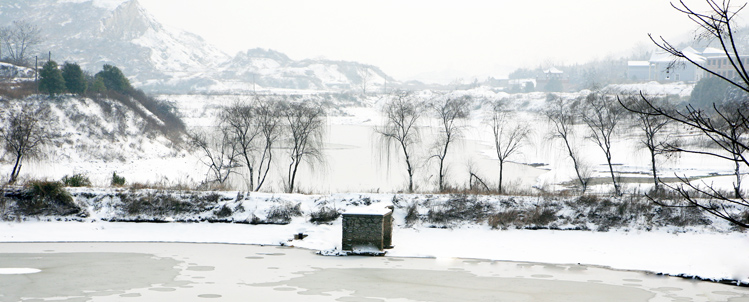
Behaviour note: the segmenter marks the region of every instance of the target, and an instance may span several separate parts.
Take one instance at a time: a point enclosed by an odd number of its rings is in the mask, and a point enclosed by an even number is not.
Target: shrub
[[[222,205],[220,209],[216,210],[214,213],[216,217],[223,218],[231,216],[233,213],[232,209],[230,208],[225,204],[223,205]]]
[[[511,226],[520,224],[520,220],[523,218],[519,210],[513,209],[509,209],[509,210],[493,214],[488,217],[488,224],[494,229],[499,229],[506,230]]]
[[[324,223],[328,223],[337,219],[341,214],[341,212],[334,208],[326,206],[322,206],[316,211],[310,212],[310,222],[319,224]]]
[[[64,189],[64,185],[60,182],[52,181],[33,181],[28,184],[26,190],[26,197],[19,201],[18,204],[21,214],[30,215],[73,215],[86,216],[82,208],[75,203],[71,195]]]
[[[532,225],[537,227],[542,226],[547,226],[558,218],[556,216],[557,210],[551,207],[544,206],[540,206],[531,211],[527,212],[524,218],[525,225]]]
[[[124,186],[126,181],[124,177],[117,175],[116,172],[113,172],[111,183],[112,186]]]
[[[167,192],[161,191],[157,191],[138,196],[134,192],[117,194],[117,196],[122,202],[121,208],[127,215],[139,215],[166,216],[185,213],[196,213],[205,210],[192,202],[184,201]]]
[[[460,194],[462,195],[452,195],[448,201],[443,204],[434,206],[427,214],[427,220],[430,222],[446,225],[458,221],[467,221],[479,222],[486,218],[489,214],[493,212],[494,208],[492,204],[477,200],[475,196],[468,196]]]
[[[405,221],[407,226],[410,226],[417,222],[419,218],[418,206],[418,202],[414,202],[409,204],[408,204],[406,208],[406,212]]]
[[[87,187],[91,186],[91,183],[88,177],[83,174],[78,173],[80,174],[75,174],[71,176],[67,176],[67,175],[62,178],[62,182],[65,186],[70,187]]]
[[[266,223],[281,224],[287,224],[291,222],[292,217],[297,217],[302,215],[301,208],[301,203],[294,204],[290,202],[282,202],[271,207],[266,217]]]

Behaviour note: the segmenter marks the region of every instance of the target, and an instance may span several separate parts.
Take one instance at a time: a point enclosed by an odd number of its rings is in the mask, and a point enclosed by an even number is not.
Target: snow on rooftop
[[[650,62],[648,61],[628,61],[628,66],[649,66],[650,64]]]
[[[543,71],[543,72],[549,74],[547,73],[556,74],[561,74],[564,72],[554,67],[552,67],[548,69]]]
[[[359,207],[347,210],[342,214],[353,215],[384,215],[392,212],[392,203],[386,202],[379,202],[366,207]]]
[[[706,56],[725,56],[725,52],[722,50],[716,48],[710,47],[706,47],[702,52],[703,55]]]

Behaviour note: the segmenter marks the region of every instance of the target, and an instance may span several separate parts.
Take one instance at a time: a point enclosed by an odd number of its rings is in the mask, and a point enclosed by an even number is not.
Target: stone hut
[[[379,208],[375,207],[366,209],[361,211],[343,213],[342,218],[342,250],[356,254],[361,254],[380,255],[384,254],[384,249],[392,248],[392,235],[393,221],[392,214],[393,208],[390,206]]]

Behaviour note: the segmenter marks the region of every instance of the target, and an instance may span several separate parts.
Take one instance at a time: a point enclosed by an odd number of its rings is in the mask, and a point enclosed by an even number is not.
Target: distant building
[[[691,47],[687,47],[681,51],[689,60],[682,58],[676,58],[672,55],[666,52],[659,52],[653,53],[648,61],[628,61],[627,75],[630,80],[638,81],[679,82],[696,82],[705,77],[712,75],[691,62],[693,62],[723,76],[730,78],[737,76],[725,53],[721,50],[709,47],[699,51]],[[745,61],[749,56],[742,56],[740,60]]]
[[[551,67],[543,71],[543,75],[536,78],[536,90],[540,91],[544,91],[549,83],[553,81],[558,81],[560,85],[561,91],[567,91],[569,84],[569,78],[565,75],[563,71],[558,69],[554,67]]]
[[[649,61],[629,61],[627,68],[627,78],[634,81],[649,81],[651,78],[651,69]]]

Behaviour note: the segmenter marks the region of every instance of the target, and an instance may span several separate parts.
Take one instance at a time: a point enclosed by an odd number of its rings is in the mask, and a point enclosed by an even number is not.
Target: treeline
[[[40,74],[38,85],[39,92],[47,94],[51,97],[64,93],[69,93],[94,99],[105,98],[115,99],[133,110],[149,122],[147,125],[175,138],[179,138],[177,134],[185,132],[185,125],[179,117],[174,106],[166,102],[158,100],[149,96],[141,90],[134,88],[126,77],[118,67],[111,65],[103,65],[103,69],[93,76],[83,71],[78,64],[67,62],[60,67],[55,61],[50,60],[44,64]],[[155,121],[152,116],[143,110],[138,103],[159,119]]]
[[[232,174],[240,174],[247,182],[248,188],[253,191],[260,190],[266,182],[272,163],[277,160],[279,149],[284,149],[289,163],[286,176],[283,180],[285,192],[295,192],[298,172],[301,164],[306,163],[312,166],[323,162],[322,152],[326,113],[322,106],[309,102],[292,100],[286,97],[276,96],[269,96],[262,98],[257,96],[249,101],[239,101],[222,109],[218,116],[215,131],[192,131],[190,135],[191,145],[201,152],[203,162],[210,170],[207,183],[223,185]]]

